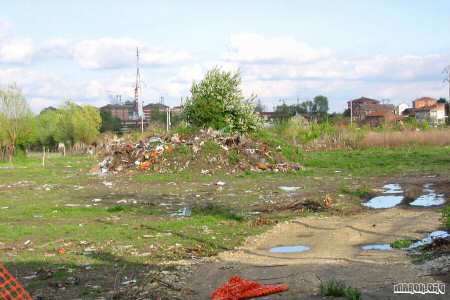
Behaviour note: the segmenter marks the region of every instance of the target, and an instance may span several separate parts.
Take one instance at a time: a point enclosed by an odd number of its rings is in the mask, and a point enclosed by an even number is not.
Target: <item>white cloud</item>
[[[21,39],[15,39],[5,40],[0,43],[0,63],[29,63],[33,54],[34,49],[32,39],[28,38]]]
[[[40,44],[36,51],[35,55],[37,59],[46,58],[71,58],[73,55],[73,48],[74,46],[72,41],[68,39],[60,38],[50,40],[43,42],[45,43]]]
[[[0,41],[6,37],[9,31],[10,25],[10,23],[5,19],[0,19]]]
[[[186,61],[190,59],[190,55],[186,51],[176,50],[168,50],[157,47],[153,47],[142,42],[129,38],[103,38],[95,40],[86,40],[76,43],[74,50],[74,59],[82,68],[91,69],[117,68],[134,66],[136,61],[136,47],[140,47],[140,62],[142,66],[151,65],[166,65]]]
[[[303,63],[331,56],[331,50],[327,48],[319,48],[315,49],[306,43],[300,42],[289,36],[284,36],[269,38],[264,37],[258,34],[237,34],[230,37],[229,50],[224,56],[225,59],[233,61],[238,61],[244,63],[278,63],[282,62],[299,63]]]

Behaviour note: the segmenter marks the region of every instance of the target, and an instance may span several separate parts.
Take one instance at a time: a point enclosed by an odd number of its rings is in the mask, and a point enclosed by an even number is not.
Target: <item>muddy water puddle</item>
[[[383,186],[384,191],[382,195],[371,198],[370,200],[361,204],[364,206],[375,209],[382,209],[391,208],[401,204],[405,200],[403,188],[398,184],[394,183],[392,184],[387,184]],[[426,207],[443,205],[446,201],[443,194],[439,194],[432,188],[433,184],[424,184],[423,187],[422,195],[417,198],[413,201],[408,204],[415,207]]]
[[[398,250],[408,250],[417,248],[430,243],[435,239],[440,238],[446,238],[450,236],[450,234],[445,231],[439,231],[434,231],[426,235],[428,236],[424,238],[411,244],[409,247],[405,248],[401,248]],[[392,244],[367,244],[369,245],[364,245],[359,247],[363,250],[379,250],[386,251],[394,250],[394,248],[390,245]]]
[[[293,246],[284,246],[276,247],[269,249],[269,252],[272,253],[285,253],[302,252],[310,250],[312,248],[302,245],[295,245]]]
[[[367,202],[366,203],[362,203],[362,205],[367,207],[377,209],[386,208],[390,208],[394,207],[398,205],[403,201],[404,197],[403,195],[399,196],[395,195],[387,195],[383,196],[378,196],[371,199]]]
[[[419,197],[414,201],[410,203],[409,204],[413,206],[436,206],[444,204],[446,202],[444,198],[444,194],[438,194],[432,189],[431,188],[431,184],[425,184],[423,187],[424,194]]]
[[[390,244],[367,244],[369,245],[365,245],[361,246],[361,249],[364,250],[393,250],[393,249]]]

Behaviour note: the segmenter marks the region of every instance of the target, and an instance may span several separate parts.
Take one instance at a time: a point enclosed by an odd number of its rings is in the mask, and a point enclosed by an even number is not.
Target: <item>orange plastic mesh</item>
[[[17,300],[15,299],[23,300],[32,300],[31,296],[28,293],[21,285],[7,270],[0,262],[0,300]]]
[[[266,295],[284,291],[288,289],[288,285],[263,285],[257,282],[242,278],[238,276],[232,276],[229,281],[217,289],[211,296],[211,300],[235,300]]]

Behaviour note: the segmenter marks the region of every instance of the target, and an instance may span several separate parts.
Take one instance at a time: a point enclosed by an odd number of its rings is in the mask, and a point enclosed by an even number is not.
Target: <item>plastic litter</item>
[[[211,296],[211,300],[236,300],[245,298],[256,297],[276,293],[284,291],[288,289],[288,285],[263,285],[257,282],[242,278],[238,276],[232,276],[229,281],[217,289]]]
[[[187,207],[185,207],[179,210],[175,213],[171,213],[170,216],[185,217],[190,217],[192,214],[191,209]]]
[[[288,163],[279,148],[274,149],[259,140],[247,136],[231,135],[225,132],[209,129],[201,130],[199,134],[173,135],[162,134],[135,143],[116,140],[103,144],[95,150],[97,154],[103,160],[97,165],[92,167],[89,174],[94,175],[104,175],[110,173],[116,174],[129,169],[137,169],[142,171],[163,173],[170,172],[179,172],[200,165],[192,162],[201,161],[205,164],[210,164],[207,169],[203,167],[203,174],[214,174],[218,169],[227,170],[232,168],[231,172],[241,171],[266,171],[283,172],[303,169],[297,164]],[[202,149],[213,145],[218,146],[221,152],[212,155],[207,151],[203,152]],[[179,155],[166,155],[176,150],[177,147],[183,147]],[[234,162],[230,165],[230,155],[233,151]]]
[[[0,295],[1,299],[9,299],[14,300],[12,299],[33,300],[29,294],[23,287],[14,277],[4,266],[4,265],[0,263]]]
[[[302,187],[288,186],[279,186],[279,190],[280,189],[287,192],[292,192],[297,190],[301,188]]]

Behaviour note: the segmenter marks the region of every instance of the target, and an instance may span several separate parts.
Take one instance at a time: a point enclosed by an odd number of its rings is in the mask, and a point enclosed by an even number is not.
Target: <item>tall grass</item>
[[[416,145],[421,146],[446,146],[450,145],[450,130],[445,128],[424,130],[416,129],[411,129],[405,126],[401,127],[391,127],[387,126],[376,128],[372,128],[365,126],[359,128],[341,124],[334,124],[327,121],[322,123],[301,121],[293,119],[279,122],[272,127],[264,129],[265,136],[272,136],[284,140],[285,142],[298,147],[306,151],[335,150],[345,150],[371,148],[386,148],[412,146]]]
[[[366,133],[365,137],[360,141],[359,146],[360,148],[383,147],[399,147],[411,145],[421,145],[444,146],[450,145],[450,130],[431,129],[426,131],[407,130],[399,131],[395,131],[375,132],[371,131]]]

